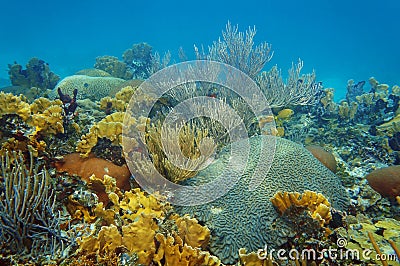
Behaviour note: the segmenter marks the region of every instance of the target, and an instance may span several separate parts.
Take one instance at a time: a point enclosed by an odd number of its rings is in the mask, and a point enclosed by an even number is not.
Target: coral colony
[[[270,108],[270,112],[254,112],[248,101],[224,86],[199,82],[182,85],[157,97],[153,94],[140,93],[141,87],[154,74],[170,65],[171,54],[158,55],[147,42],[136,44],[124,52],[121,58],[106,55],[96,58],[94,68],[81,70],[61,79],[50,70],[49,64],[33,57],[24,68],[16,63],[9,65],[9,75],[12,85],[0,91],[0,147],[1,165],[0,188],[0,265],[318,265],[399,265],[400,221],[400,129],[400,86],[384,84],[372,77],[364,81],[348,81],[346,99],[334,102],[334,88],[324,88],[314,73],[302,74],[303,61],[294,62],[285,81],[276,66],[269,68],[273,53],[269,43],[254,44],[255,29],[251,28],[244,32],[228,23],[220,39],[206,50],[195,47],[195,59],[227,64],[243,72],[254,82]],[[145,191],[137,178],[153,184],[158,174],[171,184],[191,186],[207,184],[215,179],[238,150],[250,150],[243,172],[228,168],[221,180],[239,180],[227,193],[206,204],[184,206],[171,204],[177,194],[162,194],[161,190]],[[184,101],[196,97],[220,101],[221,105],[199,105],[186,109],[193,111],[207,110],[212,117],[200,116],[168,126],[165,122],[174,118],[170,113]],[[274,156],[270,163],[260,160],[262,153],[259,145],[265,142],[274,144]],[[226,125],[233,128],[241,124],[247,140],[232,141]],[[266,175],[252,191],[247,188],[254,173]],[[150,108],[148,115],[136,114],[131,107],[131,98],[139,109]],[[209,68],[201,70],[209,77],[218,77],[218,69]],[[205,202],[211,191],[200,196]],[[224,115],[232,109],[237,116]],[[283,257],[271,250],[283,250]],[[328,251],[335,250],[337,256],[332,256]],[[187,58],[181,49],[181,58]]]

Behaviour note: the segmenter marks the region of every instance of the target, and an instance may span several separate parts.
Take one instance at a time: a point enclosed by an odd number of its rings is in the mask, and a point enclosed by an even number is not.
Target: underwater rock
[[[299,144],[280,138],[276,138],[276,148],[273,162],[268,172],[267,164],[261,162],[257,165],[260,152],[257,148],[264,138],[275,138],[271,136],[257,136],[249,139],[251,147],[249,160],[246,168],[239,181],[228,193],[214,201],[203,205],[195,206],[175,206],[176,211],[181,215],[188,214],[202,222],[211,229],[210,251],[219,257],[223,263],[232,264],[238,260],[238,250],[243,247],[250,252],[262,248],[267,244],[269,248],[275,248],[286,242],[287,234],[290,226],[284,221],[279,218],[279,214],[274,208],[270,200],[278,191],[288,191],[302,193],[306,190],[311,190],[325,195],[335,209],[343,209],[348,205],[349,199],[337,176],[324,166],[309,152]],[[229,146],[222,150],[217,161],[204,170],[200,171],[198,175],[185,181],[186,185],[197,185],[206,183],[224,169],[231,156]],[[255,167],[266,167],[265,171],[266,175],[261,184],[254,191],[249,191],[248,185]],[[203,196],[207,198],[208,194]]]

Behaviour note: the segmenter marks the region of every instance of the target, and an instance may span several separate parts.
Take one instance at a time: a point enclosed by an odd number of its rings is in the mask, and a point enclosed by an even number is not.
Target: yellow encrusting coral
[[[205,226],[201,226],[195,218],[191,218],[187,215],[180,217],[178,215],[174,215],[171,219],[174,219],[178,229],[178,233],[182,240],[189,246],[197,248],[197,247],[204,248],[207,246],[210,239],[210,230]]]
[[[122,125],[124,118],[125,113],[121,112],[117,112],[107,116],[103,119],[94,125],[90,128],[89,132],[81,137],[81,141],[79,141],[76,150],[78,152],[82,154],[80,156],[87,157],[91,151],[92,148],[97,144],[98,138],[106,138],[110,140],[117,145],[121,144],[122,140]]]
[[[277,192],[271,200],[272,203],[279,211],[282,214],[291,207],[302,207],[307,209],[310,216],[316,220],[320,223],[321,227],[328,224],[332,218],[330,211],[330,204],[326,198],[320,193],[312,191],[307,190],[302,194],[295,192],[283,192],[281,191]]]
[[[16,96],[11,93],[8,93],[0,92],[0,117],[1,117],[6,114],[16,114],[21,117],[24,121],[28,120],[31,114],[30,104],[26,102],[26,98],[22,95]]]
[[[100,99],[100,109],[107,111],[105,112],[110,112],[111,110],[115,110],[119,112],[123,112],[125,111],[130,100],[136,88],[131,87],[133,86],[128,86],[123,88],[118,92],[116,94],[113,98],[109,96]]]
[[[108,197],[111,203],[107,209],[101,201],[94,209],[95,216],[102,226],[98,230],[94,229],[90,234],[77,238],[78,247],[77,254],[88,254],[93,253],[100,255],[114,252],[122,247],[130,256],[137,255],[139,264],[148,265],[155,263],[159,265],[220,265],[219,259],[210,255],[207,251],[202,250],[207,246],[210,236],[210,232],[207,227],[202,227],[196,220],[187,216],[169,215],[171,208],[168,203],[159,202],[153,195],[147,195],[138,188],[128,191],[123,194],[117,191],[111,182],[105,182],[110,184]]]
[[[210,253],[199,248],[195,248],[190,246],[183,242],[180,236],[175,233],[166,237],[161,234],[156,234],[156,239],[159,244],[157,251],[154,257],[154,261],[157,265],[162,266],[187,266],[191,265],[216,266],[221,265],[220,261],[217,257],[210,255]]]

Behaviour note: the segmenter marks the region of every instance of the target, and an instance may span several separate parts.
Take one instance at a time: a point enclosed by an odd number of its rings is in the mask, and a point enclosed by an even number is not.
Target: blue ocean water
[[[193,45],[209,45],[220,36],[228,20],[235,24],[243,31],[252,25],[257,27],[256,42],[266,41],[271,43],[275,53],[273,58],[266,68],[277,64],[285,74],[292,62],[300,58],[305,61],[304,71],[316,70],[318,80],[322,81],[325,87],[335,87],[337,100],[345,95],[347,79],[352,79],[356,81],[365,80],[374,75],[378,81],[391,85],[400,84],[400,2],[396,0],[371,1],[351,0],[267,1],[140,1],[118,0],[111,1],[93,0],[50,1],[46,0],[30,1],[26,0],[8,1],[2,0],[0,10],[0,86],[8,82],[7,65],[15,61],[24,66],[31,57],[38,57],[49,63],[51,70],[63,77],[73,74],[77,70],[92,67],[97,56],[110,55],[121,57],[123,52],[135,43],[147,42],[156,50],[162,53],[169,50],[176,59],[178,47],[183,47],[189,57],[193,55]]]

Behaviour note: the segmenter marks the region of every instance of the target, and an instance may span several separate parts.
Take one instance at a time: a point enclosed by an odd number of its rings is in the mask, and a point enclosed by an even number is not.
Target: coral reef
[[[395,165],[375,170],[370,173],[365,177],[368,181],[368,183],[371,187],[382,195],[382,196],[387,197],[395,198],[396,196],[400,196],[400,165]]]
[[[60,88],[63,93],[66,94],[73,95],[73,92],[76,88],[79,92],[78,99],[89,99],[93,101],[98,100],[104,97],[108,96],[112,96],[115,94],[117,86],[121,85],[125,80],[113,77],[94,77],[82,75],[72,75],[74,76],[69,76],[63,79],[56,85],[57,89]],[[57,95],[57,91],[53,91],[53,96]]]
[[[349,200],[346,193],[339,180],[331,171],[326,168],[303,147],[290,141],[280,138],[276,138],[276,149],[273,163],[268,171],[262,171],[263,164],[256,164],[259,152],[255,148],[262,138],[275,138],[271,136],[258,136],[250,138],[251,150],[250,160],[240,182],[225,195],[211,203],[192,207],[175,206],[178,213],[192,215],[209,227],[212,233],[210,243],[210,250],[221,259],[222,263],[233,263],[238,260],[238,248],[245,248],[250,251],[255,251],[267,244],[271,247],[277,247],[286,242],[290,226],[280,219],[272,204],[269,200],[277,191],[284,191],[289,189],[296,192],[307,190],[315,191],[328,197],[334,207],[341,210],[346,207]],[[206,182],[220,171],[229,160],[230,154],[227,147],[220,152],[218,160],[202,171],[196,176],[183,183],[192,185],[201,184]],[[247,185],[254,169],[251,167],[257,167],[261,169],[261,173],[268,172],[260,185],[253,191],[248,190]]]
[[[150,75],[150,69],[152,68],[153,60],[152,52],[152,48],[149,44],[145,43],[139,43],[133,45],[131,49],[127,49],[123,54],[123,59],[126,64],[131,68],[132,74],[134,78],[147,79]]]
[[[365,261],[365,263],[370,262],[368,263],[378,264],[380,257],[377,256],[377,246],[382,254],[384,254],[389,261],[390,265],[399,265],[399,261],[395,261],[396,256],[390,242],[399,243],[400,239],[399,238],[400,223],[398,220],[387,218],[381,220],[374,223],[372,222],[366,217],[362,215],[357,215],[357,217],[347,217],[348,227],[347,231],[343,228],[339,228],[337,232],[339,236],[347,240],[347,244],[346,248],[352,250],[358,250],[361,255],[364,250],[369,250],[369,256],[370,261]]]
[[[60,79],[59,76],[50,71],[49,65],[44,61],[37,58],[33,58],[29,60],[26,66],[26,70],[22,69],[22,66],[16,63],[9,65],[9,75],[12,85],[16,86],[20,86],[28,89],[34,87],[40,88],[42,90],[52,90]]]
[[[117,57],[111,56],[102,56],[96,58],[96,62],[94,66],[95,70],[96,69],[102,70],[108,73],[113,77],[119,78],[127,80],[132,79],[133,75],[130,71],[127,64],[124,62],[119,61]]]

